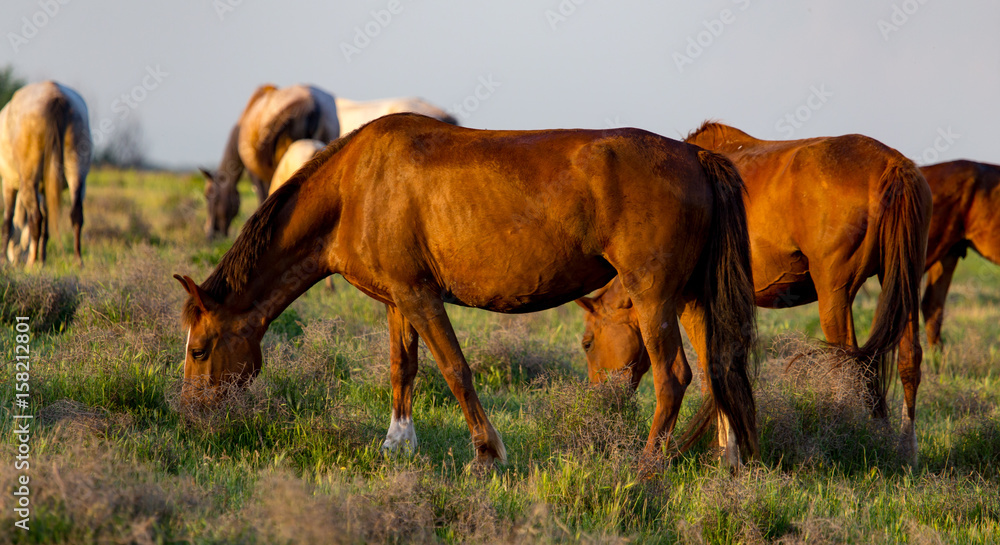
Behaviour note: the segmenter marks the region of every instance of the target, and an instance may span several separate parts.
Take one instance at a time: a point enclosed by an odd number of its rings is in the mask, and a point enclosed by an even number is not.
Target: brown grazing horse
[[[331,144],[283,185],[252,216],[210,277],[200,287],[189,277],[176,276],[189,295],[182,317],[188,331],[182,399],[189,403],[210,403],[224,381],[248,382],[262,367],[260,342],[270,322],[314,283],[335,272],[388,308],[393,407],[385,448],[417,445],[412,418],[413,381],[417,371],[417,335],[424,339],[466,417],[479,462],[505,461],[506,449],[479,402],[472,376],[446,312],[445,302],[505,313],[533,312],[567,303],[603,285],[617,274],[630,292],[653,370],[657,401],[646,450],[650,455],[669,440],[691,372],[684,359],[676,311],[685,299],[703,304],[712,395],[732,425],[743,454],[757,455],[755,408],[745,367],[755,339],[751,272],[741,181],[735,167],[721,155],[636,129],[601,130],[485,131],[457,127],[415,114],[396,114],[380,118]]]
[[[992,262],[1000,265],[1000,166],[960,160],[920,168],[933,193],[933,214],[928,241],[926,266],[927,284],[922,304],[928,341],[931,346],[939,345],[946,297],[958,260],[965,256],[969,247]]]
[[[56,232],[61,204],[61,191],[68,186],[71,197],[71,220],[74,232],[74,250],[77,260],[82,263],[81,246],[81,231],[83,223],[83,203],[86,179],[90,167],[91,143],[87,107],[82,97],[72,89],[51,80],[28,85],[18,90],[0,112],[0,177],[2,181],[4,208],[2,251],[13,261],[12,230],[15,225],[15,211],[18,228],[22,229],[21,248],[27,265],[45,261],[47,244],[51,232]]]
[[[292,142],[301,139],[313,139],[328,142],[341,136],[335,98],[325,91],[313,86],[295,85],[281,89],[268,84],[258,88],[253,94],[230,133],[218,170],[214,173],[201,169],[207,181],[205,192],[208,204],[206,232],[210,238],[219,235],[226,236],[231,222],[238,212],[240,201],[237,185],[245,167],[253,184],[260,202],[266,200],[269,185],[279,161]]]
[[[686,141],[724,154],[736,164],[747,186],[747,211],[757,306],[779,309],[818,301],[822,328],[828,342],[845,347],[865,369],[874,403],[873,415],[886,417],[885,391],[893,348],[898,348],[898,366],[904,392],[902,448],[916,459],[915,406],[922,354],[919,342],[919,286],[931,213],[931,192],[916,166],[896,151],[868,137],[857,135],[788,141],[762,141],[733,128],[715,123],[706,123],[687,137]],[[632,381],[637,384],[648,365],[640,332],[635,325],[630,297],[615,281],[593,297],[578,302],[587,312],[583,343],[592,380],[600,380],[602,373],[631,365]],[[852,302],[865,280],[877,273],[883,288],[868,341],[858,350],[853,323]],[[704,359],[703,309],[695,303],[681,308],[681,320],[702,363]],[[724,422],[718,431],[721,443],[727,435]]]

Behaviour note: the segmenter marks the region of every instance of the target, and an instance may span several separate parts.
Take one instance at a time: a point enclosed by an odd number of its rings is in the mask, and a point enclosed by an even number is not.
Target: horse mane
[[[269,84],[264,84],[258,87],[251,96],[246,105],[243,111],[244,115],[248,109],[263,96],[268,93],[272,92],[278,89],[274,84],[268,83]]]
[[[697,128],[688,133],[684,140],[686,142],[698,136],[702,133],[710,130],[715,131],[721,131],[729,128],[729,127],[714,119],[707,119]]]
[[[233,245],[223,256],[216,268],[200,287],[205,292],[216,302],[222,302],[230,293],[241,293],[246,287],[252,270],[256,267],[261,255],[270,245],[275,226],[275,218],[288,203],[298,196],[302,182],[314,174],[332,156],[341,150],[362,129],[359,128],[329,144],[326,148],[317,154],[269,197],[247,221]],[[196,319],[201,311],[193,299],[189,299],[182,313],[182,319],[185,324],[192,324]]]
[[[704,133],[708,133],[712,136],[716,146],[719,146],[736,142],[762,142],[762,141],[737,128],[722,123],[715,120],[710,119],[703,122],[702,125],[688,134],[684,141],[690,143],[694,139]]]

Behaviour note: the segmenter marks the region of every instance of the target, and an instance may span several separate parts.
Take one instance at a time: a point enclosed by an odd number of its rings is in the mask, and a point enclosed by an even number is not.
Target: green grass
[[[413,417],[421,446],[414,455],[380,453],[391,410],[384,308],[337,278],[335,293],[318,284],[287,309],[264,338],[264,371],[246,392],[234,392],[221,411],[207,415],[178,408],[184,340],[178,317],[185,292],[170,276],[177,271],[203,281],[232,241],[204,241],[204,200],[197,176],[98,170],[89,177],[83,269],[73,263],[68,224],[55,239],[43,272],[1,269],[0,350],[12,362],[14,315],[32,316],[31,411],[37,416],[31,441],[32,531],[15,530],[11,491],[20,472],[12,468],[15,444],[10,417],[0,420],[0,543],[491,543],[618,542],[669,543],[986,543],[1000,539],[1000,270],[975,255],[961,262],[947,308],[944,351],[925,354],[918,408],[919,466],[909,468],[895,452],[901,389],[894,387],[889,426],[870,420],[848,374],[829,371],[820,359],[801,358],[788,366],[789,354],[804,349],[799,334],[820,335],[815,305],[759,313],[764,352],[757,388],[763,457],[735,476],[720,465],[703,442],[648,480],[637,480],[639,457],[652,416],[653,394],[648,380],[634,396],[619,385],[587,386],[581,348],[582,317],[574,305],[525,316],[505,316],[457,307],[447,308],[473,370],[481,400],[508,447],[509,463],[485,474],[474,466],[468,430],[454,398],[426,350],[422,349]],[[855,306],[860,337],[867,335],[878,289],[870,283]],[[7,366],[0,378],[0,404],[8,410],[14,401],[14,371]],[[692,415],[701,394],[694,383],[682,409],[682,424]],[[245,185],[239,225],[250,215],[257,201]]]

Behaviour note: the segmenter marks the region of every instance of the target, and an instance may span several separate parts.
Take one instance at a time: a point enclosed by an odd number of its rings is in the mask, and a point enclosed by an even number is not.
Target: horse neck
[[[753,145],[758,145],[764,142],[738,129],[727,126],[718,126],[712,129],[714,137],[714,149],[725,151],[734,150],[747,147]]]
[[[230,184],[235,187],[244,169],[244,165],[238,151],[238,144],[240,129],[240,125],[238,122],[231,130],[217,171],[217,175],[220,185],[229,186]]]
[[[271,234],[269,246],[262,251],[247,274],[248,280],[243,290],[229,294],[224,304],[234,312],[247,314],[248,323],[266,326],[277,317],[296,299],[311,287],[331,273],[327,248],[334,231],[330,221],[315,217],[316,206],[296,206],[303,201],[292,199],[284,206],[292,208],[287,220],[275,227]],[[286,209],[275,214],[275,220],[286,215]]]

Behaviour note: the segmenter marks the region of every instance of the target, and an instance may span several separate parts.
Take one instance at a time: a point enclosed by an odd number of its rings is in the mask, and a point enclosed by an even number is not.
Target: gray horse
[[[11,262],[15,259],[15,245],[11,240],[14,226],[21,230],[21,253],[28,267],[38,261],[44,264],[50,231],[57,232],[57,227],[62,190],[69,186],[71,198],[71,220],[74,232],[74,249],[77,260],[82,263],[80,238],[83,221],[83,203],[86,177],[89,171],[92,146],[86,104],[77,92],[56,82],[47,81],[28,85],[18,90],[7,105],[0,111],[0,172],[4,200],[3,248]]]

